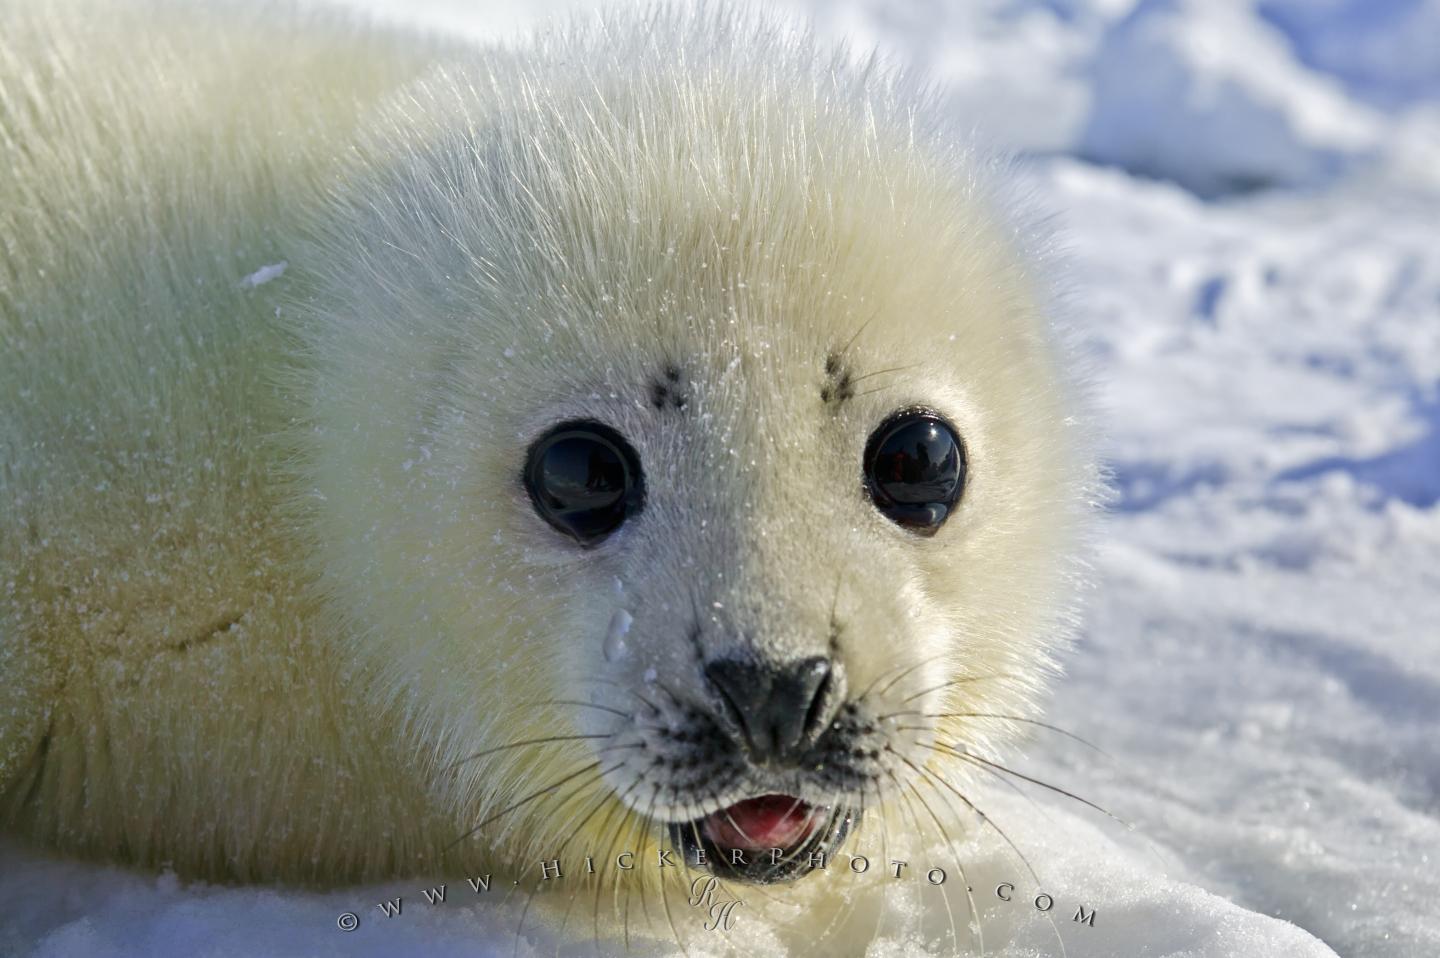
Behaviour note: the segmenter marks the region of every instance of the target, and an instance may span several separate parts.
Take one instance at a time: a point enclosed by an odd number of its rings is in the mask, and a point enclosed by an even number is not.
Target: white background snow
[[[1049,718],[1098,744],[1109,759],[1059,737],[1039,736],[1023,768],[1091,798],[1137,825],[1133,834],[1057,795],[1031,790],[1046,818],[1003,789],[988,797],[992,812],[1034,862],[1072,956],[1438,956],[1440,945],[1440,0],[913,0],[813,0],[781,8],[821,30],[925,70],[944,86],[955,113],[1023,156],[1022,173],[1039,206],[1053,211],[1070,258],[1069,307],[1101,385],[1107,453],[1118,491],[1104,534],[1088,625]],[[511,954],[514,916],[457,903],[343,935],[334,918],[398,893],[416,896],[418,883],[318,894],[267,889],[184,887],[175,880],[56,860],[0,846],[0,951],[39,956]],[[512,36],[530,21],[577,5],[563,0],[499,6],[439,0],[368,0],[370,9],[484,37]],[[991,906],[984,918],[989,953],[1012,956],[1057,954],[1052,927],[1027,908]],[[1016,877],[1007,848],[983,833],[966,850],[980,878]],[[909,940],[898,894],[874,955],[922,955],[925,943]],[[1078,900],[1099,909],[1097,928],[1065,927]]]

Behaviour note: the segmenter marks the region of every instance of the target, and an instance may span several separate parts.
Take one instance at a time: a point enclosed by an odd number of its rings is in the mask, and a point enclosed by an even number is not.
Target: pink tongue
[[[773,848],[791,848],[807,838],[816,825],[814,810],[811,806],[790,796],[772,794],[739,802],[704,818],[702,828],[707,838],[719,847],[758,850]]]

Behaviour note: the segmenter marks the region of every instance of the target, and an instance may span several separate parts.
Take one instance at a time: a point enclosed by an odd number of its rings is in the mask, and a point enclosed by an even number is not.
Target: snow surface
[[[998,788],[985,805],[1034,865],[1072,956],[1440,956],[1440,307],[1440,0],[988,0],[970,3],[795,0],[785,12],[929,72],[945,86],[951,107],[999,141],[1029,154],[1021,170],[1040,207],[1054,210],[1072,261],[1069,302],[1100,383],[1117,494],[1101,549],[1089,622],[1048,718],[1104,748],[1107,758],[1058,736],[1038,735],[1023,768],[1100,803],[1136,825],[1133,833],[1063,797],[1032,788],[1027,801]],[[416,899],[420,882],[321,893],[199,886],[0,847],[0,952],[39,956],[573,954],[529,927],[516,947],[517,905],[412,908],[401,921],[374,921],[374,903],[401,893]],[[369,9],[483,36],[505,36],[569,3],[476,5],[454,0],[368,0]],[[951,953],[943,933],[916,925],[914,885],[856,897],[879,934],[874,957]],[[987,953],[1011,957],[1058,954],[1053,928],[1036,911],[991,901],[983,914]],[[982,830],[963,849],[976,883],[1011,880],[1035,893],[1007,846]],[[737,924],[728,941],[739,949],[784,952],[754,920]],[[1068,923],[1077,901],[1098,909],[1095,929]],[[356,933],[338,931],[336,917],[351,910],[364,916]]]
[[[285,260],[276,263],[263,266],[243,278],[239,284],[244,288],[255,288],[277,279],[283,275],[289,264]]]

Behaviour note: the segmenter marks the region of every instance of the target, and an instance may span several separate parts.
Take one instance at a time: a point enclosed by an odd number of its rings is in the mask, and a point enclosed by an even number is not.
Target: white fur
[[[976,163],[913,84],[750,18],[712,12],[629,15],[546,36],[518,53],[459,52],[427,40],[286,14],[183,8],[31,12],[18,2],[0,5],[0,243],[0,812],[8,829],[66,848],[204,875],[330,881],[452,867],[440,850],[482,818],[597,761],[589,740],[505,750],[448,770],[474,752],[536,736],[626,733],[658,687],[703,700],[688,627],[700,617],[707,652],[758,645],[786,657],[824,649],[832,617],[851,694],[904,671],[879,698],[891,709],[1032,716],[1069,630],[1077,535],[1096,482],[1037,279]],[[600,546],[582,552],[537,518],[518,480],[527,445],[552,423],[581,416],[610,422],[637,448],[649,483],[646,509]],[[868,434],[893,410],[919,404],[944,413],[964,435],[972,473],[961,509],[931,540],[889,524],[864,495],[859,464]],[[746,795],[746,783],[718,783],[711,801],[677,808],[635,786],[639,759],[501,818],[484,842],[499,854],[549,853],[596,807],[572,850],[617,841],[614,795],[655,818],[697,815]],[[1020,729],[1010,720],[940,719],[944,739],[995,755]],[[672,365],[686,408],[655,410],[649,388]],[[822,400],[831,355],[858,380],[846,402]],[[903,734],[897,750],[959,782],[961,770]],[[632,616],[626,655],[607,660],[603,640],[618,609]],[[283,260],[284,273],[261,285],[244,279]],[[792,791],[825,800],[797,776]]]

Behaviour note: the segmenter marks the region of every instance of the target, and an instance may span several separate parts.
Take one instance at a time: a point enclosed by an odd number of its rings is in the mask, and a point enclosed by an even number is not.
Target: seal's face
[[[984,287],[960,288],[942,265],[907,249],[909,228],[902,220],[869,241],[837,235],[783,263],[729,264],[722,248],[673,253],[696,274],[676,270],[657,293],[652,276],[627,275],[613,286],[617,325],[643,330],[667,314],[685,316],[652,344],[574,322],[550,348],[573,363],[565,398],[538,396],[515,430],[506,480],[514,510],[503,538],[525,543],[524,559],[557,600],[541,640],[556,647],[558,693],[589,749],[588,773],[640,819],[666,828],[671,843],[725,876],[760,882],[796,878],[835,853],[868,813],[919,790],[933,807],[953,810],[955,800],[932,768],[966,761],[955,753],[986,745],[1005,715],[1022,720],[1044,664],[1033,606],[1054,580],[1036,574],[1050,535],[1063,535],[1063,509],[1044,470],[1060,468],[1038,405],[1055,400],[1030,388],[1039,354],[1027,352],[1024,311]],[[867,259],[800,268],[843,247],[903,268],[891,274]]]
[[[863,443],[833,422],[854,378],[837,353],[818,358],[815,387],[786,400],[719,401],[718,407],[746,410],[712,434],[716,391],[752,388],[725,371],[707,384],[704,364],[677,361],[658,370],[643,417],[623,416],[633,438],[596,419],[565,421],[546,430],[529,448],[522,479],[535,512],[557,535],[553,548],[576,550],[575,574],[592,579],[589,595],[605,595],[609,619],[586,608],[577,627],[599,654],[586,657],[591,710],[581,704],[582,725],[600,736],[601,773],[631,806],[668,824],[674,845],[728,877],[773,882],[802,874],[839,847],[871,796],[913,775],[913,735],[930,725],[926,708],[939,686],[946,640],[925,627],[923,578],[906,550],[937,534],[963,501],[967,469],[964,442],[955,427],[933,409],[907,407],[881,420]],[[765,436],[746,420],[767,408],[794,436]],[[868,556],[891,565],[887,570],[857,559]]]
[[[639,833],[681,845],[720,873],[757,882],[796,878],[872,819],[914,797],[943,818],[965,814],[949,784],[1031,715],[1060,638],[1074,525],[1090,482],[1067,425],[1073,411],[1022,267],[951,160],[919,145],[902,109],[820,72],[815,83],[750,90],[742,78],[764,67],[731,50],[713,73],[695,65],[637,86],[624,59],[536,106],[529,99],[551,76],[538,66],[501,108],[466,106],[474,87],[442,80],[408,98],[388,144],[337,200],[318,255],[345,266],[320,280],[307,330],[316,362],[307,492],[313,489],[321,583],[342,607],[377,701],[395,709],[435,764],[435,790],[492,844],[519,841],[549,858],[565,846],[604,857]]]

